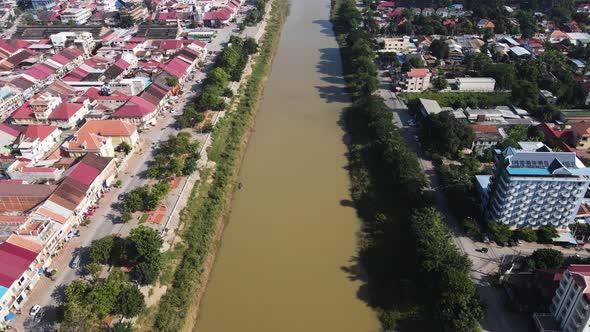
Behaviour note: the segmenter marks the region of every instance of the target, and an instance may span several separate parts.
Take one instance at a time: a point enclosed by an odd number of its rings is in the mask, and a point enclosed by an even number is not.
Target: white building
[[[474,91],[485,92],[494,91],[495,85],[495,79],[491,78],[483,77],[463,77],[461,78],[456,78],[455,83],[459,91]]]
[[[405,91],[418,92],[427,90],[430,86],[430,82],[431,74],[429,70],[425,68],[413,68],[408,72],[406,73],[405,86]]]
[[[410,36],[403,36],[401,37],[396,37],[382,38],[383,45],[382,52],[390,52],[403,53],[409,50],[413,45],[410,41]]]
[[[19,140],[17,147],[23,157],[35,161],[40,160],[45,153],[49,152],[54,145],[59,141],[61,133],[58,127],[42,125],[29,125]]]
[[[553,317],[558,324],[561,332],[590,332],[590,289],[587,288],[590,283],[590,265],[570,265],[564,273],[550,307],[550,311]],[[535,321],[539,325],[539,320],[535,316]]]
[[[22,93],[22,91],[11,84],[6,84],[0,88],[0,115],[6,114],[10,113],[16,109],[24,103],[24,99]]]
[[[51,42],[56,52],[68,47],[73,46],[84,51],[85,54],[90,54],[94,48],[96,44],[90,32],[82,31],[68,31],[66,32],[62,32],[55,34],[50,35]]]
[[[476,177],[482,194],[482,203],[488,219],[492,222],[496,222],[514,227],[528,226],[535,227],[541,226],[562,227],[567,227],[574,219],[590,183],[590,168],[586,168],[582,162],[577,158],[575,152],[554,152],[541,142],[519,142],[521,149],[509,147],[502,151],[496,150],[494,175],[486,177],[480,176]]]
[[[139,78],[131,78],[129,79],[121,79],[114,81],[109,82],[108,85],[109,89],[114,92],[117,91],[129,96],[134,96],[142,92],[145,88],[145,83],[146,81]]]
[[[108,12],[113,12],[117,10],[116,5],[116,0],[98,0],[96,1],[97,7],[97,11]]]
[[[92,14],[91,9],[84,7],[82,8],[69,8],[62,12],[60,18],[62,23],[65,24],[72,22],[77,25],[82,25],[86,23]]]

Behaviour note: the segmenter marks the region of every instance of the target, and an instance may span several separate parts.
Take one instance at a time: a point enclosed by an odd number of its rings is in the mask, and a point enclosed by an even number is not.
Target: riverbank
[[[428,184],[416,154],[412,151],[394,123],[392,111],[376,92],[379,87],[378,72],[374,60],[376,56],[370,41],[372,37],[362,27],[363,19],[353,0],[332,0],[332,19],[342,55],[343,68],[349,90],[353,96],[353,105],[346,113],[344,123],[350,138],[348,155],[351,184],[351,192],[357,211],[364,223],[359,236],[359,252],[360,260],[368,275],[367,286],[371,305],[379,311],[383,330],[408,331],[480,331],[479,321],[484,314],[474,286],[469,278],[470,262],[451,240],[451,234],[439,212],[432,207],[432,198],[424,189]]]
[[[235,189],[235,179],[248,142],[249,133],[253,125],[264,82],[269,71],[278,42],[282,26],[288,11],[288,0],[272,0],[270,17],[267,23],[264,36],[260,44],[258,53],[255,57],[251,75],[241,96],[236,110],[227,114],[225,119],[227,128],[221,132],[224,138],[217,134],[210,149],[220,151],[216,166],[210,178],[202,181],[209,186],[207,193],[198,199],[191,199],[183,212],[184,223],[183,240],[188,246],[184,253],[175,273],[172,286],[161,300],[154,328],[160,331],[172,331],[191,330],[198,313],[199,304],[206,287],[224,225],[226,216],[230,210],[229,202]],[[191,198],[196,195],[194,187]]]

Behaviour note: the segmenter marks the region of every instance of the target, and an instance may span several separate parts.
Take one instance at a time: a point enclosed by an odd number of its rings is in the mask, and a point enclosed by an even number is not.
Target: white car
[[[30,316],[34,317],[34,316],[38,314],[41,309],[41,306],[39,305],[35,305],[31,308],[30,312]]]

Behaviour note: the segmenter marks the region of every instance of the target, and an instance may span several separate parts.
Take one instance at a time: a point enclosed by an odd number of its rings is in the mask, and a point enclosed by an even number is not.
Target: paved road
[[[443,193],[439,188],[439,182],[435,172],[434,166],[431,161],[425,158],[420,147],[414,138],[417,129],[405,125],[412,119],[405,104],[398,99],[391,91],[391,85],[387,78],[381,77],[381,86],[380,93],[386,103],[393,111],[394,122],[409,145],[416,153],[423,170],[427,176],[433,189],[438,209],[446,219],[451,230],[456,244],[469,257],[473,264],[471,276],[475,282],[482,301],[487,305],[487,313],[482,323],[484,330],[493,332],[514,331],[528,331],[529,319],[513,313],[507,310],[500,295],[500,291],[492,286],[489,281],[493,275],[497,272],[503,256],[531,253],[535,249],[525,249],[520,247],[512,248],[500,248],[493,245],[488,245],[489,251],[485,255],[474,250],[485,246],[480,243],[476,243],[464,235],[461,228],[449,209]]]

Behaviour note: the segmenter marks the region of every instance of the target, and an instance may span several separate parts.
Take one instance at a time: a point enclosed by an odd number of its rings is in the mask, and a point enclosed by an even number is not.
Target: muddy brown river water
[[[351,103],[344,90],[338,47],[329,20],[330,0],[292,0],[270,76],[267,82],[255,127],[240,173],[242,188],[235,194],[230,217],[195,328],[198,332],[220,332],[335,331],[368,332],[379,331],[379,325],[375,315],[363,299],[362,283],[348,270],[355,269],[356,239],[359,223],[354,210],[350,205],[349,182],[346,166],[344,132],[339,123],[343,109]]]

